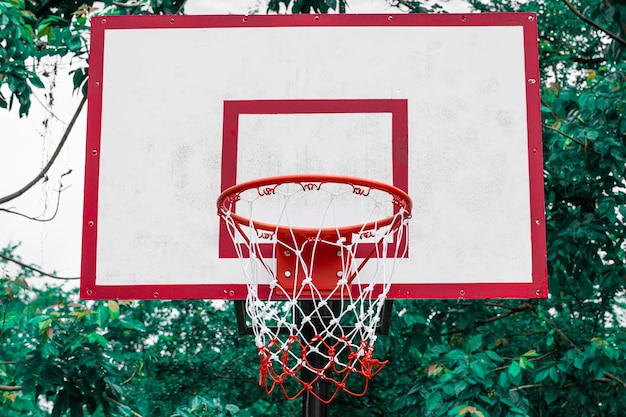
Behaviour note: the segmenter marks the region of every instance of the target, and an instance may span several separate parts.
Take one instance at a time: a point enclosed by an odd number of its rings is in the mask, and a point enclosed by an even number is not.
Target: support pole
[[[318,400],[310,391],[306,390],[303,394],[303,417],[329,417],[329,405]],[[311,321],[311,324],[304,327],[302,332],[305,339],[310,341],[317,334],[316,327],[321,328],[321,324],[318,316]],[[322,379],[318,379],[313,385],[313,390],[315,394],[322,398],[328,398],[328,383]],[[324,367],[324,356],[318,353],[311,352],[307,354],[307,360],[313,367],[320,368]],[[311,314],[315,308],[315,303],[310,300],[304,300],[300,302],[302,310],[305,315]],[[303,367],[301,371],[301,377],[304,382],[309,383],[313,382],[316,377],[315,373]],[[321,320],[327,320],[327,315],[322,313]]]

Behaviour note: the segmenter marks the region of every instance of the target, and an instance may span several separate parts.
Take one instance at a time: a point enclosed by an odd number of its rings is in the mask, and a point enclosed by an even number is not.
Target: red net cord
[[[292,400],[298,397],[307,391],[321,402],[328,404],[342,391],[353,396],[364,396],[368,388],[370,378],[376,375],[388,363],[372,357],[373,347],[363,340],[357,349],[352,346],[347,338],[340,338],[336,343],[328,344],[320,335],[316,335],[310,343],[302,343],[297,336],[290,336],[286,347],[279,347],[280,342],[277,338],[271,339],[267,346],[259,347],[260,373],[259,385],[263,386],[269,395],[278,385],[287,399]],[[309,359],[310,354],[325,351],[324,367],[314,367]],[[328,395],[323,399],[313,387],[320,381],[329,385]],[[305,381],[300,375],[303,368],[307,369],[315,375],[311,380]],[[362,380],[358,390],[348,383],[348,379],[355,376]],[[295,361],[294,352],[299,352],[299,361]],[[280,357],[280,361],[271,360],[276,354]],[[288,383],[300,388],[287,388]],[[344,357],[339,358],[340,354]]]

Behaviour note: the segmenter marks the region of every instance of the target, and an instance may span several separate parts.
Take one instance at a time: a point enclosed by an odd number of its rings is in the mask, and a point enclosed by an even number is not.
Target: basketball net
[[[412,202],[406,193],[390,185],[356,178],[315,175],[265,178],[237,185],[223,192],[218,201],[218,212],[226,225],[247,279],[248,292],[246,310],[250,319],[260,360],[260,382],[269,394],[278,386],[288,399],[294,399],[307,391],[324,403],[330,403],[341,390],[355,396],[364,396],[370,379],[388,363],[372,357],[383,305],[390,288],[392,276],[401,259],[407,255],[407,226]]]

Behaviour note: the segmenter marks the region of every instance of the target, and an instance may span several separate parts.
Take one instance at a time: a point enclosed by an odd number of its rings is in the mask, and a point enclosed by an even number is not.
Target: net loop
[[[246,304],[257,346],[260,366],[259,382],[269,394],[279,387],[287,399],[295,399],[306,391],[323,403],[329,403],[341,392],[356,396],[364,395],[369,385],[369,380],[383,369],[387,362],[373,358],[376,330],[394,271],[408,252],[407,229],[413,203],[405,192],[393,186],[365,179],[323,175],[293,175],[261,179],[233,186],[222,193],[218,200],[218,211],[229,233],[247,279],[248,293]],[[315,389],[321,384],[325,386],[324,390]]]

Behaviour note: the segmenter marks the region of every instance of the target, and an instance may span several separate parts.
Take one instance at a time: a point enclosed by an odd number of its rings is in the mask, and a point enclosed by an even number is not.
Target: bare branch
[[[7,256],[0,253],[0,258],[5,259],[5,260],[16,264],[50,278],[61,280],[77,280],[81,277],[62,277],[47,273],[37,268],[30,265],[24,263],[16,259]]]
[[[607,379],[616,381],[620,383],[625,389],[626,387],[626,382],[625,382],[618,377],[611,373],[607,371],[604,374]]]
[[[396,1],[391,1],[390,0],[389,5],[393,7],[400,8],[400,6],[402,6],[406,7],[409,11],[415,11],[418,9],[416,5],[406,0],[394,0]]]
[[[600,155],[600,153],[587,144],[565,133],[560,130],[546,124],[543,124],[543,127],[549,130],[551,130],[567,138],[576,143],[582,147],[587,151],[587,150],[597,155]]]
[[[626,40],[620,37],[607,29],[603,28],[598,24],[585,16],[579,11],[567,0],[562,0],[567,7],[578,17],[585,22],[598,30],[602,31],[614,40],[620,43],[626,47]]]
[[[485,306],[494,307],[510,310],[514,310],[518,307],[515,307],[508,305],[500,303],[489,302],[485,302]]]
[[[61,182],[59,181],[60,188],[57,192],[58,194],[54,212],[51,217],[47,218],[39,218],[45,214],[45,212],[40,215],[41,216],[35,217],[30,216],[8,209],[0,208],[0,211],[10,214],[12,214],[20,216],[36,222],[48,222],[54,219],[58,213],[60,205],[61,193],[70,187],[62,188]],[[70,174],[72,171],[71,169],[65,173],[61,175],[61,178],[66,175]]]
[[[105,394],[103,394],[102,397],[105,400],[111,403],[120,407],[125,407],[129,409],[133,416],[138,417],[142,417],[141,414],[138,413],[132,410],[127,406],[117,401]]]
[[[87,99],[86,97],[83,97],[76,110],[58,145],[49,161],[37,176],[22,188],[13,193],[0,198],[0,204],[3,204],[20,196],[31,188],[46,176],[46,174],[54,163],[59,154],[66,142],[78,118]]]
[[[23,388],[20,386],[10,386],[0,385],[0,391],[12,392],[17,391],[19,391]]]
[[[564,340],[568,342],[571,348],[575,349],[576,351],[580,352],[581,350],[561,329],[544,314],[540,314],[538,310],[534,309],[534,313],[545,322],[554,329],[559,336]]]
[[[542,384],[531,384],[529,385],[523,385],[513,388],[512,387],[509,391],[513,392],[514,391],[525,390],[523,389],[541,388],[545,386]]]
[[[506,305],[501,304],[487,303],[492,306],[502,308],[509,310],[505,313],[499,314],[486,319],[482,321],[475,321],[475,325],[478,326],[493,322],[498,320],[503,319],[514,314],[527,310],[536,311],[533,305],[526,301],[517,307],[513,307]]]
[[[142,366],[142,364],[138,364],[140,365],[137,365],[130,377],[126,380],[121,383],[120,385],[122,386],[127,384],[132,381],[132,380],[136,375],[139,370]]]

